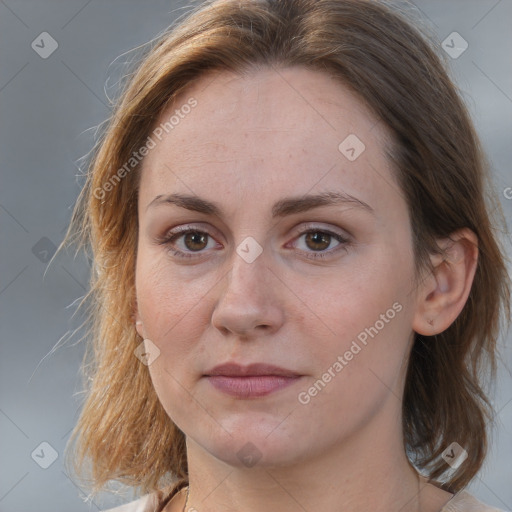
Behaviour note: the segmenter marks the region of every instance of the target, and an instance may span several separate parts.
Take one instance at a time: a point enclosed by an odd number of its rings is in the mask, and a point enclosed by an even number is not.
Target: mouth
[[[239,398],[255,398],[265,396],[284,388],[298,381],[302,376],[296,372],[288,369],[262,363],[256,363],[248,366],[244,366],[234,363],[227,363],[215,367],[207,372],[204,376],[216,389],[226,394]]]

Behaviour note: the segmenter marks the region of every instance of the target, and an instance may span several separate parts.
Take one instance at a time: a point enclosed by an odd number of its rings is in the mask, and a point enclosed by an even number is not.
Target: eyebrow
[[[326,192],[318,194],[284,198],[276,202],[272,208],[272,218],[282,217],[310,210],[321,206],[340,205],[348,205],[359,208],[372,214],[375,213],[372,207],[363,201],[349,194],[338,192]],[[158,195],[149,203],[146,209],[164,204],[173,204],[185,209],[210,215],[222,217],[222,208],[217,204],[193,195],[181,194],[175,193],[168,195]]]

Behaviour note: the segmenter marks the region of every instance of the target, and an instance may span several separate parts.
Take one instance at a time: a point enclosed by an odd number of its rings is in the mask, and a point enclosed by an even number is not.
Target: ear
[[[478,256],[478,239],[474,232],[468,228],[464,228],[451,234],[449,238],[436,240],[444,255],[432,255],[431,259],[434,269],[422,282],[416,294],[416,309],[412,327],[416,333],[429,336],[441,333],[453,323],[463,309],[470,292],[477,266]]]

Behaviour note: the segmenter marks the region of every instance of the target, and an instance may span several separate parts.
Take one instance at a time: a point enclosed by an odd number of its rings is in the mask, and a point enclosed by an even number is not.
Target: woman
[[[98,148],[67,237],[77,232],[91,249],[95,264],[91,284],[93,339],[89,394],[75,431],[77,470],[90,459],[94,493],[113,479],[140,489],[145,496],[115,511],[361,511],[495,511],[464,490],[484,462],[491,410],[478,374],[483,365],[493,372],[501,315],[510,313],[509,281],[484,197],[488,170],[467,110],[432,47],[401,14],[379,2],[364,0],[224,0],[205,4],[157,42],[130,79]]]

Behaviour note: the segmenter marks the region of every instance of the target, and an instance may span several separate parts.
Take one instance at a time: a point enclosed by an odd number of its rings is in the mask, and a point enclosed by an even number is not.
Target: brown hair
[[[501,311],[510,314],[510,282],[489,213],[499,211],[499,203],[487,192],[490,176],[480,143],[465,106],[433,44],[396,9],[371,0],[224,0],[202,5],[177,26],[160,36],[127,83],[107,128],[95,149],[85,185],[78,200],[64,244],[73,241],[92,250],[93,264],[89,295],[92,343],[83,362],[89,393],[70,441],[77,440],[73,469],[79,473],[86,458],[91,461],[94,493],[103,488],[109,480],[117,480],[146,492],[159,489],[173,479],[188,480],[185,436],[167,416],[155,393],[147,368],[132,353],[141,340],[133,326],[135,261],[138,231],[137,208],[140,163],[120,174],[120,169],[145,142],[161,111],[194,81],[210,70],[228,70],[244,74],[259,66],[273,67],[302,66],[335,76],[355,93],[393,133],[393,143],[387,149],[410,212],[417,271],[429,269],[429,254],[440,252],[434,240],[467,226],[478,236],[479,260],[470,295],[460,315],[448,329],[433,337],[415,335],[406,378],[403,406],[403,444],[412,462],[445,489],[456,493],[470,481],[482,465],[487,449],[487,423],[492,420],[492,410],[483,388],[480,372],[485,369],[494,378]],[[442,452],[454,439],[468,451],[468,460],[446,479],[448,466],[441,457]]]

